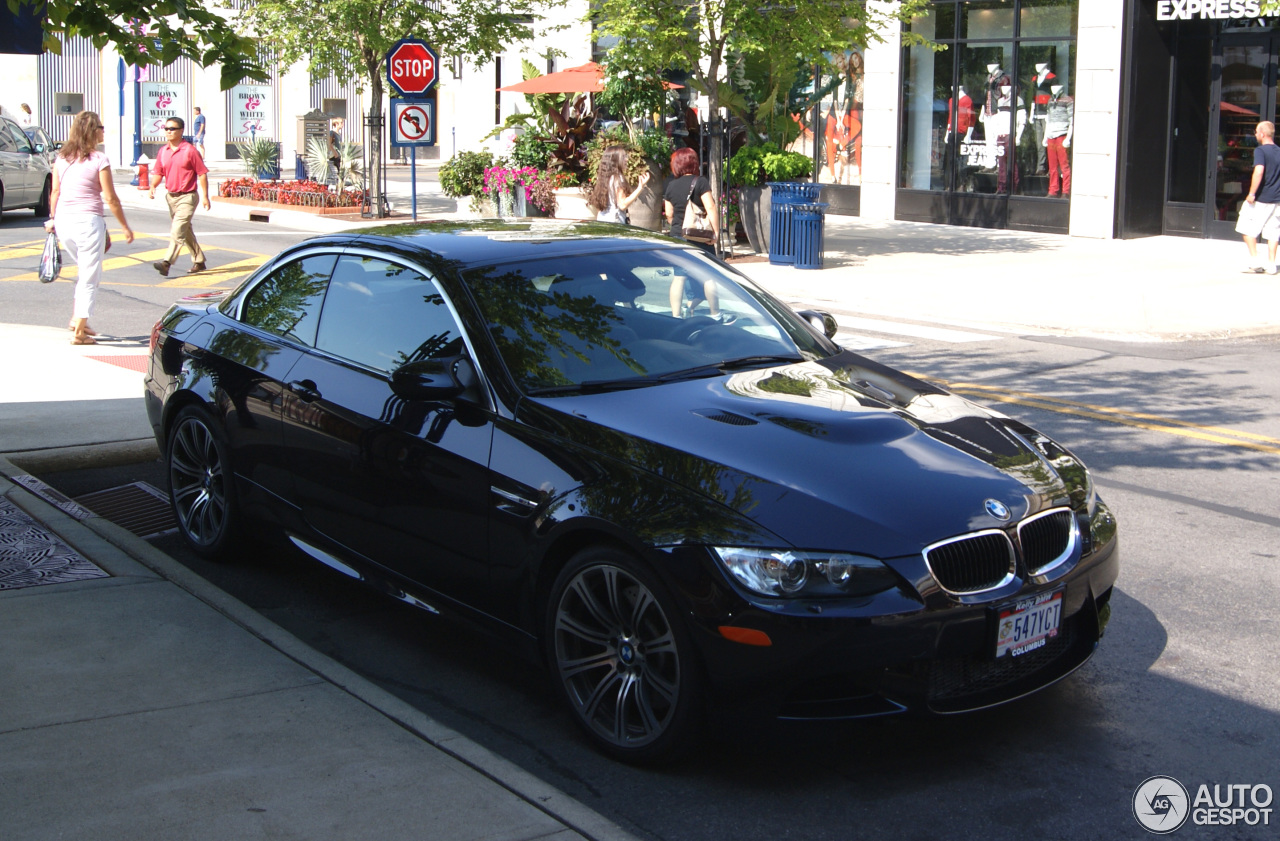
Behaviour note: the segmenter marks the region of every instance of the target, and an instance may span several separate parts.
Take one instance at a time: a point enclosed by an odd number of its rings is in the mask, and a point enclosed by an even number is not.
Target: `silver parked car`
[[[39,126],[27,126],[22,129],[34,146],[36,152],[44,155],[52,168],[62,144],[54,142],[43,128]]]
[[[17,123],[6,117],[0,117],[0,214],[20,208],[33,208],[37,217],[48,217],[50,210],[50,200],[52,188],[52,172],[49,160],[44,153],[36,150],[36,146]]]

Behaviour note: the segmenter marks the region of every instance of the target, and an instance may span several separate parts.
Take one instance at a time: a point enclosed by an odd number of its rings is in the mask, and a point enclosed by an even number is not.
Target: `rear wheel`
[[[186,540],[197,553],[212,558],[226,555],[235,543],[239,531],[240,515],[237,509],[228,445],[217,426],[203,409],[190,405],[181,410],[172,427],[167,450],[167,461],[171,503],[181,532]]]
[[[49,217],[51,209],[51,176],[46,179],[39,199],[34,211],[36,216],[40,218],[45,218]]]
[[[558,575],[548,608],[546,642],[557,685],[579,725],[602,751],[627,762],[650,762],[670,758],[690,747],[696,725],[698,678],[691,642],[666,591],[632,556],[611,547],[595,547],[578,554]]]

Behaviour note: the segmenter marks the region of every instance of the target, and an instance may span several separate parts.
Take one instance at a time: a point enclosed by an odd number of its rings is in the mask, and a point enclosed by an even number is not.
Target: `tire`
[[[601,751],[629,763],[647,763],[669,760],[691,747],[696,729],[700,679],[691,641],[663,587],[632,556],[611,547],[594,547],[579,553],[557,576],[548,605],[544,638],[554,681],[578,725]]]
[[[37,204],[34,209],[35,216],[38,218],[49,218],[51,209],[51,176],[46,180],[41,194]]]
[[[241,515],[237,507],[229,446],[217,425],[206,411],[196,406],[189,406],[180,411],[170,431],[166,455],[171,504],[180,532],[194,551],[209,559],[225,559],[237,542],[240,530]]]

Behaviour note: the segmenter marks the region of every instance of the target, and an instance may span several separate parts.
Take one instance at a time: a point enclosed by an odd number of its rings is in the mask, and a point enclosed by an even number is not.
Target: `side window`
[[[390,372],[407,362],[460,354],[464,347],[460,332],[441,293],[430,279],[415,270],[377,258],[348,255],[339,259],[325,300],[316,343],[318,349],[381,371]]]
[[[241,320],[245,323],[294,341],[309,345],[314,345],[321,306],[324,299],[326,286],[335,264],[336,254],[317,254],[292,261],[278,268],[252,290],[245,300]]]
[[[0,152],[8,152],[12,153],[17,151],[17,147],[15,142],[8,132],[8,126],[7,122],[0,122]]]
[[[14,124],[8,123],[4,125],[9,131],[15,144],[19,152],[30,154],[34,153],[33,147],[29,139],[23,131]]]

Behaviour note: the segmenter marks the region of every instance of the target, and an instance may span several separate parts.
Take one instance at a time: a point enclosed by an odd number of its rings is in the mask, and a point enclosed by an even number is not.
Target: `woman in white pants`
[[[57,231],[60,242],[66,246],[77,264],[78,274],[70,329],[74,332],[72,344],[94,344],[95,333],[87,323],[93,312],[97,289],[101,281],[103,256],[110,243],[103,217],[104,201],[122,227],[126,242],[132,242],[134,237],[114,188],[109,159],[97,149],[105,128],[96,113],[85,110],[77,115],[53,169],[51,200],[52,218],[45,223],[46,231]]]

